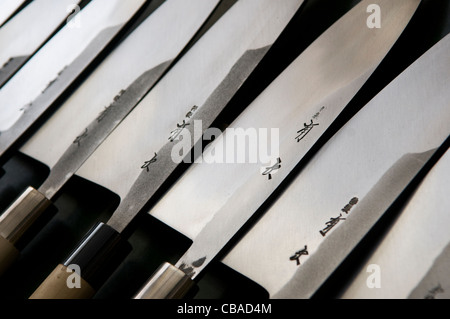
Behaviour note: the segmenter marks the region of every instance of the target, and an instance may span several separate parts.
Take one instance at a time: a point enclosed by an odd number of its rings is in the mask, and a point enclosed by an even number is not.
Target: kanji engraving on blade
[[[151,164],[156,162],[157,160],[157,154],[155,151],[153,158],[148,161],[146,161],[142,167],[140,168],[142,169],[146,169],[148,173],[149,171],[149,165],[151,165]]]
[[[354,207],[353,206],[357,204],[359,200],[357,197],[355,197],[350,200],[350,202],[340,211],[347,213],[345,214],[349,214],[350,210]]]
[[[339,216],[335,218],[331,218],[330,221],[326,222],[327,227],[320,231],[320,234],[325,237],[328,232],[333,228],[341,221],[347,220],[344,218],[342,218],[342,214],[339,215]]]
[[[316,124],[311,118],[311,120],[310,124],[308,124],[304,123],[304,128],[298,131],[297,132],[298,136],[296,136],[297,143],[298,142],[299,142],[309,134],[310,132],[314,127],[319,125],[318,123]]]
[[[297,264],[297,266],[301,265],[300,261],[300,257],[304,255],[309,255],[309,253],[307,249],[307,244],[306,246],[305,244],[304,249],[301,250],[296,252],[293,256],[290,257],[291,262],[292,261],[296,260]]]
[[[281,158],[278,158],[277,161],[277,163],[272,166],[268,167],[266,167],[264,173],[263,171],[262,175],[266,176],[267,174],[269,181],[270,179],[271,181],[273,172],[279,170],[281,167]]]
[[[195,112],[198,108],[198,106],[194,105],[191,109],[186,115],[186,118],[190,118],[189,119],[193,116]]]
[[[180,135],[182,131],[186,126],[190,125],[188,122],[187,124],[185,120],[183,120],[182,124],[177,124],[177,128],[175,130],[171,131],[171,134],[169,138],[170,142],[172,142]]]
[[[80,145],[80,144],[83,138],[84,139],[88,134],[88,129],[86,128],[84,132],[79,136],[75,139],[73,143],[78,145],[79,147]]]
[[[197,111],[198,107],[197,105],[194,105],[186,115],[184,120],[183,120],[182,124],[177,124],[177,128],[175,130],[171,131],[171,133],[168,139],[171,142],[175,141],[181,133],[186,127],[186,126],[191,125],[185,121],[191,119],[196,111]]]

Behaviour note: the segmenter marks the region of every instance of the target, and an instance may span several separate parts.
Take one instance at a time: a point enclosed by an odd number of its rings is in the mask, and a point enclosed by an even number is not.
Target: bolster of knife
[[[36,290],[30,297],[30,299],[87,299],[92,298],[98,289],[102,286],[131,250],[131,245],[115,230],[109,226],[103,223],[97,223],[63,263],[59,264],[54,270]]]
[[[51,201],[49,200],[42,194],[32,187],[28,187],[26,191],[0,216],[0,276],[12,265],[19,255],[19,251],[16,247],[17,242],[23,237],[26,232],[36,221],[51,204]]]
[[[169,263],[164,263],[159,267],[143,287],[134,297],[134,299],[182,299],[196,283],[186,274],[182,271]]]

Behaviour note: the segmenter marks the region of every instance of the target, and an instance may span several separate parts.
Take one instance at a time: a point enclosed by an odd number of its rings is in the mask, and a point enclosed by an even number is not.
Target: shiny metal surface
[[[33,247],[22,252],[17,268],[10,269],[8,276],[2,280],[2,295],[5,300],[28,298],[30,292],[38,286],[38,278],[51,272],[56,264],[61,261],[97,219],[107,220],[118,203],[118,198],[107,190],[81,178],[74,177],[63,189],[55,200],[55,204],[59,212],[32,242]],[[190,241],[179,234],[174,230],[150,216],[144,215],[133,225],[137,227],[130,238],[134,250],[126,259],[109,283],[99,291],[97,298],[104,299],[131,298],[162,260],[176,261],[188,247]],[[375,74],[350,104],[342,123],[350,117],[349,110],[357,109],[362,106],[439,39],[450,30],[450,1],[424,0],[407,29]],[[275,73],[266,72],[278,64],[277,74],[322,32],[359,0],[330,1],[326,0],[309,0],[300,14],[298,14],[290,27],[273,49],[257,76],[249,80],[250,87],[262,88],[261,82],[267,85],[267,76],[274,79]],[[193,297],[197,299],[210,298],[240,298],[244,300],[251,296],[255,299],[264,300],[268,296],[263,288],[219,262],[213,262],[198,282],[199,289]],[[24,166],[23,161],[24,157],[14,152],[13,156],[0,172],[1,201],[11,201],[28,185],[39,186],[48,174],[48,169],[30,159]],[[334,284],[337,279],[340,283],[344,278],[334,276],[320,289],[318,297],[326,296],[343,286]],[[249,101],[241,103],[242,93],[233,105],[244,107]],[[297,312],[297,302],[286,303],[292,306],[292,314]],[[13,186],[17,191],[9,195]],[[29,271],[29,264],[33,264],[33,271]],[[183,213],[183,202],[178,209]],[[79,128],[74,134],[79,134],[83,128]],[[351,272],[346,272],[342,275],[351,276]],[[41,169],[41,175],[33,175]],[[303,263],[304,255],[299,259]],[[162,243],[159,238],[165,238]],[[296,252],[305,247],[301,246]],[[50,238],[57,238],[53,242]]]
[[[445,154],[427,175],[400,214],[396,221],[368,259],[356,274],[354,279],[339,298],[375,299],[380,298],[384,299],[427,298],[425,297],[447,298],[450,287],[449,276],[449,267],[438,267],[441,262],[440,258],[445,252],[450,241],[450,235],[447,230],[447,226],[450,222],[450,199],[448,195],[450,170],[450,150]],[[367,285],[369,265],[377,265],[380,272],[380,286],[376,288]],[[441,287],[433,294],[429,293],[436,287]]]
[[[450,77],[450,67],[447,53],[450,48],[450,36],[448,36],[404,72],[347,123],[309,162],[287,188],[225,258],[223,262],[262,285],[275,298],[309,298],[341,262],[398,196],[434,152],[449,135],[450,106],[448,85]],[[338,222],[323,236],[319,231],[324,231],[332,220],[338,218]],[[296,254],[307,245],[308,255]],[[292,257],[299,257],[299,266]],[[353,201],[354,205],[346,206]],[[354,197],[358,199],[355,205]]]
[[[380,5],[389,9],[384,16],[384,31],[380,32],[367,28],[366,23],[368,1],[363,1],[355,7],[322,35],[283,72],[238,118],[230,127],[248,130],[266,128],[279,128],[280,149],[278,155],[273,155],[268,162],[261,162],[242,164],[209,164],[205,163],[193,166],[185,174],[160,201],[150,213],[194,240],[193,246],[180,260],[176,265],[194,269],[193,278],[205,267],[283,180],[307,152],[362,86],[390,49],[409,21],[420,1],[407,1],[401,2],[379,1]],[[232,133],[228,131],[210,145],[204,156],[205,160],[224,146]],[[274,164],[277,157],[281,158],[281,168],[268,179],[261,170]],[[315,122],[313,129],[302,138],[298,138],[298,132],[311,122]],[[175,208],[183,202],[183,214]]]
[[[433,263],[431,267],[420,282],[417,285],[408,297],[410,299],[450,299],[449,291],[449,287],[448,274],[450,267],[450,244],[448,244],[436,258]]]
[[[26,1],[24,0],[2,0],[0,3],[0,27],[4,23],[13,15],[15,11],[19,9],[21,5]]]
[[[64,0],[60,1],[46,0],[34,0],[15,16],[0,29],[0,87],[4,84],[51,35],[61,23],[65,21],[69,15],[70,11],[68,9],[72,8],[80,2],[79,0]],[[0,8],[1,15],[5,12]],[[0,25],[2,20],[0,16]]]
[[[121,205],[108,223],[118,230],[123,229],[145,203],[173,169],[173,163],[169,149],[172,144],[169,140],[172,131],[183,121],[195,105],[199,108],[194,113],[192,119],[203,119],[204,130],[229,101],[264,55],[269,46],[273,43],[302,3],[298,0],[284,1],[283,6],[268,0],[247,0],[237,2],[199,41],[171,70],[85,163],[76,174],[112,189],[122,197]],[[155,151],[159,154],[156,162],[147,168],[159,174],[154,176],[141,167],[154,156]],[[166,151],[166,157],[160,151],[163,147]],[[130,197],[125,201],[124,199],[129,190]],[[187,126],[190,131],[193,125]],[[133,184],[136,189],[130,189]],[[134,183],[139,178],[138,183]]]
[[[0,120],[0,154],[4,153],[64,91],[80,74],[106,46],[123,26],[143,4],[145,0],[134,0],[125,2],[113,0],[95,0],[90,3],[79,13],[80,27],[73,27],[67,25],[33,56],[23,68],[0,89],[0,104],[2,108],[2,116]]]
[[[219,1],[197,0],[188,2],[181,0],[168,0],[155,11],[106,58],[91,75],[58,110],[36,134],[21,148],[22,152],[49,165],[52,169],[50,175],[39,190],[50,199],[57,192],[82,164],[136,105],[159,79],[202,24]],[[76,142],[78,136],[84,136]]]
[[[160,268],[156,270],[151,280],[147,282],[143,288],[134,296],[134,299],[182,299],[194,285],[194,281],[183,272],[174,266],[168,263],[164,263]]]

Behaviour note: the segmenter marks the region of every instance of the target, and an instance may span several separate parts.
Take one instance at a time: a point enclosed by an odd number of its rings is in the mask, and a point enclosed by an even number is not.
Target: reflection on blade
[[[449,289],[450,291],[450,284],[448,280],[450,278],[449,274],[450,264],[450,242],[438,257],[437,257],[429,271],[418,285],[409,296],[410,299],[450,299]]]
[[[206,163],[193,166],[172,188],[149,213],[155,216],[194,239],[194,243],[176,266],[192,271],[193,279],[205,267],[263,203],[310,149],[362,86],[395,42],[412,16],[419,2],[415,1],[396,2],[380,1],[380,5],[390,7],[392,14],[384,16],[387,32],[373,33],[366,27],[356,29],[355,25],[366,26],[367,1],[363,1],[340,20],[319,38],[303,53],[247,108],[231,126],[232,129],[245,131],[249,135],[268,128],[276,128],[279,132],[280,147],[277,153],[272,149],[272,154],[265,154],[265,159],[244,164],[227,162],[228,156],[239,146],[227,148],[234,139],[234,131],[228,130],[210,145],[203,158]],[[306,252],[304,243],[293,250],[299,255]],[[267,142],[259,139],[248,144],[261,146]],[[183,214],[175,207],[183,202]],[[225,159],[216,156],[224,149]],[[263,275],[268,278],[277,279],[269,274]],[[260,242],[272,239],[266,237]],[[265,249],[260,248],[254,253]]]
[[[82,120],[92,122],[77,136],[64,145],[67,149],[58,159],[57,146],[40,131],[48,132],[48,124],[39,131],[24,148],[33,151],[33,143],[38,155],[43,154],[55,158],[57,162],[53,165],[50,175],[37,191],[30,186],[8,208],[0,217],[0,235],[13,246],[23,237],[33,237],[26,234],[30,228],[38,230],[36,226],[30,227],[40,219],[53,197],[81,165],[156,83],[214,8],[217,2],[209,0],[193,0],[189,2],[178,0],[168,0],[121,43],[115,50],[91,75],[61,108],[61,111],[68,111],[74,114],[67,122],[59,121],[59,111],[49,122],[58,124],[52,133],[59,142],[64,142],[63,135],[68,135],[66,131],[74,130],[75,123],[81,123],[76,117],[82,114],[86,116]],[[5,270],[11,263],[10,258],[0,257],[0,264]],[[133,57],[140,59],[129,65],[129,60]],[[173,41],[164,41],[165,37],[171,37]],[[192,14],[186,15],[188,10],[193,10]],[[128,65],[126,69],[119,68],[122,65]],[[105,88],[105,81],[110,84]],[[91,114],[97,110],[97,115]],[[109,105],[102,109],[105,104]]]
[[[215,23],[150,92],[135,109],[87,161],[81,169],[88,167],[90,162],[95,164],[92,172],[107,177],[119,178],[114,189],[120,187],[127,196],[122,197],[122,201],[107,224],[99,223],[85,238],[67,259],[37,289],[31,298],[58,298],[63,293],[75,297],[80,296],[70,291],[59,273],[67,266],[73,263],[83,262],[82,272],[87,269],[85,279],[90,285],[99,286],[102,279],[106,279],[105,268],[114,268],[108,261],[121,250],[117,245],[124,230],[145,204],[168,177],[179,163],[173,160],[172,151],[184,143],[199,139],[204,131],[220,113],[243,84],[298,9],[303,0],[285,0],[282,5],[271,0],[242,0],[235,3],[219,21]],[[140,156],[133,158],[121,167],[117,162],[124,157],[133,156],[136,152],[143,152]],[[104,150],[108,150],[106,157],[101,159],[99,166],[96,161]],[[88,134],[85,130],[76,142],[81,144]],[[131,174],[122,175],[118,172],[124,168],[130,170]],[[179,149],[185,159],[193,144],[187,150]],[[56,283],[60,288],[56,292],[51,289]],[[92,289],[88,289],[86,296],[92,296]],[[191,132],[191,138],[185,138],[186,132]],[[116,157],[116,151],[121,155]],[[198,120],[202,121],[198,127]],[[127,148],[132,149],[129,154]]]
[[[203,127],[221,111],[250,74],[302,3],[298,0],[289,0],[282,6],[270,0],[247,0],[237,2],[187,53],[158,84],[150,93],[83,165],[77,173],[82,177],[104,186],[124,198],[141,173],[141,166],[147,161],[167,143],[173,131],[184,124],[188,130],[194,126],[186,124],[192,122],[200,117],[190,118],[186,116],[193,106],[198,106],[194,116],[204,111],[205,121]],[[169,153],[168,166],[174,165]],[[177,139],[173,144],[180,144]]]
[[[38,190],[50,199],[76,171],[82,164],[140,101],[170,66],[172,62],[215,7],[216,1],[197,0],[189,2],[177,0],[168,0],[154,12],[110,55],[60,108],[45,125],[30,140],[21,150],[27,154],[48,164],[52,169],[49,178]],[[120,66],[128,64],[130,59],[136,61],[124,69]],[[73,119],[80,112],[84,115]],[[106,80],[111,84],[104,88]],[[173,41],[164,41],[168,36]],[[188,10],[192,10],[192,14],[187,14]],[[172,21],[177,21],[176,26]],[[68,144],[63,143],[66,139]]]
[[[57,28],[60,24],[64,22],[70,13],[69,9],[77,6],[80,0],[63,0],[59,1],[47,0],[35,0],[29,4],[0,29],[0,87],[39,49]]]
[[[0,27],[10,18],[14,15],[14,13],[27,1],[23,0],[2,0],[0,3]]]
[[[196,145],[202,135],[197,133],[195,124],[197,121],[202,123],[200,129],[203,131],[208,128],[220,112],[251,73],[270,47],[264,47],[259,49],[247,51],[236,63],[228,74],[198,111],[191,110],[193,116],[188,116],[189,122],[183,121],[184,124],[173,131],[165,145],[156,153],[152,165],[147,165],[131,188],[129,194],[124,199],[107,224],[119,231],[122,231],[170,175],[180,163],[173,160],[174,141],[182,136],[183,145],[188,139],[190,141],[189,145]],[[190,159],[190,154],[184,154],[184,160]]]
[[[357,272],[355,277],[340,297],[347,298],[367,299],[380,298],[384,299],[391,298],[397,299],[412,298],[448,298],[450,272],[450,244],[450,235],[446,230],[450,220],[449,210],[450,204],[448,193],[449,185],[448,175],[450,171],[450,151],[447,152],[427,175],[400,213],[397,219],[365,263]],[[371,280],[367,280],[369,276],[368,269],[375,266],[379,273],[380,278],[376,278],[377,273],[373,273]]]
[[[447,53],[450,48],[450,36],[449,35],[402,74],[359,112],[316,154],[264,215],[225,258],[224,262],[259,283],[268,290],[272,297],[285,298],[308,298],[317,290],[408,184],[434,152],[449,135],[450,107],[448,103],[450,92],[447,87],[450,77],[450,67]],[[301,257],[301,266],[289,259],[307,244],[309,255]],[[257,262],[264,256],[270,256],[265,263]]]
[[[79,14],[81,25],[78,29],[67,25],[56,35],[9,81],[0,89],[0,102],[4,107],[0,121],[0,156],[4,153],[58,98],[94,60],[143,4],[145,0],[135,0],[124,2],[116,0],[95,0],[87,5]]]

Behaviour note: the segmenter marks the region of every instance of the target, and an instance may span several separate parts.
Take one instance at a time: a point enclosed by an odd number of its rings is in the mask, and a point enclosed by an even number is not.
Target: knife
[[[78,15],[80,22],[80,28],[67,25],[60,31],[27,62],[0,90],[0,104],[2,108],[2,116],[0,120],[0,157],[4,154],[60,96],[67,89],[107,46],[117,35],[145,2],[145,0],[133,0],[125,2],[116,0],[94,0],[87,5]]]
[[[295,0],[284,1],[282,5],[269,0],[244,0],[236,2],[222,18],[204,35],[153,89],[140,104],[111,135],[120,136],[126,140],[125,145],[117,144],[113,146],[114,152],[108,154],[112,157],[119,147],[123,153],[128,145],[147,149],[151,157],[138,159],[138,165],[130,167],[138,172],[138,178],[129,190],[129,195],[125,196],[107,224],[98,223],[64,262],[56,268],[30,298],[89,298],[108,276],[105,267],[114,268],[112,260],[121,259],[122,251],[120,244],[126,242],[121,239],[121,233],[160,186],[179,164],[173,161],[171,151],[174,146],[181,143],[180,134],[187,141],[187,132],[191,132],[189,140],[193,143],[219,114],[258,64],[281,32],[299,8],[303,1]],[[82,283],[80,289],[70,289],[65,282],[70,275],[70,265],[80,266]],[[147,129],[145,135],[134,137],[138,125],[144,125]],[[109,137],[92,156],[108,144]],[[131,124],[132,128],[124,132],[123,127]],[[202,121],[200,128],[195,125],[196,121]],[[191,157],[185,153],[183,157]]]
[[[4,249],[4,258],[0,257],[1,273],[17,258],[18,250],[14,245],[23,237],[25,233],[39,218],[48,207],[56,194],[96,148],[135,106],[158,80],[215,7],[219,1],[203,0],[196,0],[188,2],[181,0],[168,0],[163,4],[110,54],[91,75],[58,110],[53,120],[60,128],[59,140],[78,127],[86,126],[82,133],[74,136],[83,136],[84,131],[90,133],[82,138],[73,138],[66,143],[69,147],[52,166],[51,174],[38,190],[30,187],[0,216],[0,236],[10,244],[10,249]],[[39,130],[28,144],[38,145],[37,151],[56,157],[54,143],[49,142],[52,138],[42,137]],[[69,119],[73,119],[77,114],[84,113],[84,116],[79,116],[79,120],[84,120],[86,124],[73,121],[60,122],[59,113],[70,112]],[[124,69],[117,66],[126,65],[130,58],[136,61]],[[105,81],[109,81],[109,85],[105,87]],[[167,38],[173,39],[170,41],[163,41]],[[90,125],[88,119],[94,119]],[[193,14],[186,15],[187,11]],[[109,105],[106,109],[103,105]]]
[[[279,150],[270,154],[261,153],[267,158],[253,163],[247,160],[246,164],[224,164],[218,155],[221,149],[227,157],[234,149],[226,148],[234,137],[234,130],[229,130],[209,145],[202,158],[208,164],[192,166],[152,209],[151,214],[160,219],[175,215],[173,208],[183,202],[183,214],[179,214],[170,226],[185,224],[185,234],[194,241],[190,248],[175,265],[164,263],[155,273],[135,298],[171,298],[183,296],[196,278],[258,209],[309,150],[366,81],[396,41],[419,5],[420,1],[376,1],[383,10],[384,27],[378,31],[368,28],[366,24],[367,17],[366,8],[374,1],[361,1],[321,36],[286,69],[235,121],[230,128],[251,132],[252,128],[277,128],[279,132]],[[258,263],[266,265],[267,255],[260,256],[260,260],[251,266],[258,270]],[[307,254],[306,242],[295,250],[300,254]],[[256,253],[267,250],[255,244]],[[267,236],[260,242],[275,241],[272,237]],[[255,144],[267,144],[264,138]],[[252,246],[246,246],[246,252],[252,251]],[[244,256],[240,256],[240,260],[249,260]],[[274,278],[273,273],[264,276]]]
[[[450,77],[448,54],[450,46],[450,36],[448,35],[405,71],[359,112],[315,155],[264,214],[255,226],[249,231],[223,260],[226,264],[262,285],[273,298],[310,298],[348,255],[416,175],[449,136],[448,124],[450,117],[448,84]],[[264,257],[265,263],[257,262]]]
[[[390,299],[403,299],[407,298],[422,299],[448,298],[450,284],[448,280],[449,276],[450,238],[445,226],[450,223],[448,211],[450,207],[450,201],[448,196],[450,163],[450,151],[447,151],[427,175],[399,213],[396,220],[368,258],[355,273],[354,278],[341,294],[339,298],[348,299],[373,299],[377,298]]]
[[[43,0],[35,0],[28,5],[0,29],[0,46],[2,49],[0,52],[0,88],[24,63],[37,51],[41,45],[47,41],[59,26],[70,15],[67,9],[78,5],[81,2],[77,0],[65,0],[61,1]]]
[[[3,0],[0,4],[0,28],[4,26],[2,25],[9,20],[21,7],[26,1],[24,0]]]

